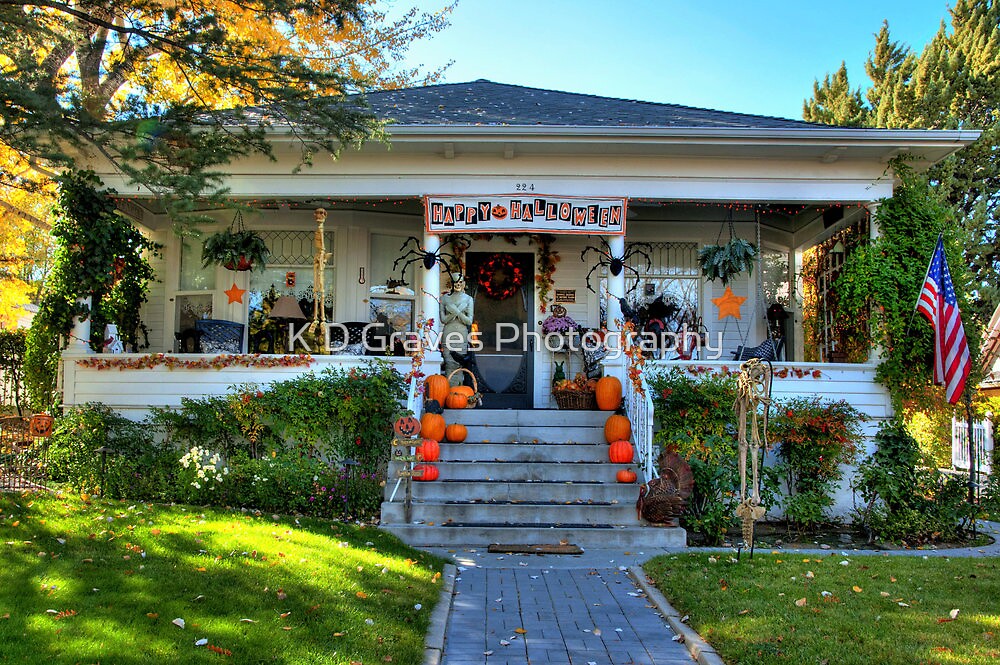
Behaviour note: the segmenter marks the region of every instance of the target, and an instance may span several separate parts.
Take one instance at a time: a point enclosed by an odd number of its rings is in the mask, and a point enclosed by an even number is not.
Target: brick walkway
[[[535,563],[523,566],[511,559],[511,567],[468,568],[460,571],[455,588],[456,593],[446,634],[442,665],[498,664],[647,665],[689,665],[693,662],[684,646],[672,640],[673,633],[624,571],[614,568],[549,568]]]

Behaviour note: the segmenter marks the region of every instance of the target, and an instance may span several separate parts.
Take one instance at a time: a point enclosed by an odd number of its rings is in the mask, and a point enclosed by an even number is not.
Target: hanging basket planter
[[[720,280],[726,286],[732,278],[744,272],[752,276],[753,263],[757,255],[757,248],[749,242],[740,238],[733,237],[726,245],[709,245],[702,247],[699,251],[698,259],[703,274],[709,281]]]
[[[238,211],[228,229],[208,237],[203,244],[202,253],[203,266],[207,267],[213,264],[217,264],[234,271],[247,271],[255,269],[263,269],[269,256],[269,251],[265,242],[259,234],[244,227],[241,212]]]

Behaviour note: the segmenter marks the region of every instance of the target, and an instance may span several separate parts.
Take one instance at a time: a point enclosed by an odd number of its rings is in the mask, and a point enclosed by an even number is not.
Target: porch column
[[[869,215],[869,223],[870,227],[869,236],[871,240],[875,240],[879,238],[881,234],[877,214],[880,203],[874,200],[866,205]],[[883,354],[883,348],[879,345],[873,345],[869,353],[868,362],[874,364],[878,364]],[[871,322],[869,322],[869,328],[871,328]]]
[[[440,263],[438,261],[431,269],[423,270],[421,274],[420,293],[421,315],[425,320],[434,319],[433,329],[435,333],[440,332],[441,328],[439,299],[441,294]],[[440,236],[425,231],[423,237],[423,248],[429,252],[437,252],[441,246]],[[415,264],[419,272],[422,264]]]
[[[85,317],[81,316],[75,318],[71,334],[71,339],[67,349],[72,353],[84,353],[88,354],[93,352],[90,346],[91,326],[90,309],[92,302],[92,296],[86,296],[77,300],[78,305],[86,306],[88,312]]]
[[[620,299],[625,297],[625,271],[624,269],[616,276],[608,272],[607,279],[607,286],[609,294],[607,308],[607,324],[609,332],[619,330],[616,320],[622,318]],[[615,235],[608,238],[611,256],[623,257],[625,249],[625,240],[624,235]]]

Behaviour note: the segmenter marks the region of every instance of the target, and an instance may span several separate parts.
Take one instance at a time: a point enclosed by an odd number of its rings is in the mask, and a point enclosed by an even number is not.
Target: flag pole
[[[976,513],[975,503],[978,472],[977,448],[975,443],[974,430],[974,424],[972,406],[972,392],[969,386],[966,385],[964,394],[965,400],[967,424],[967,432],[969,459],[969,467],[968,498],[969,504],[972,509],[972,531],[974,540],[977,534]]]
[[[920,282],[921,291],[918,291],[918,296],[913,309],[907,323],[903,339],[907,339],[909,336],[910,329],[914,315],[917,313],[920,301],[920,295],[927,280],[930,268],[933,261],[933,250],[932,252],[932,259],[928,263],[924,278]],[[935,251],[938,243],[941,242],[943,238],[943,231],[941,231],[935,243]]]

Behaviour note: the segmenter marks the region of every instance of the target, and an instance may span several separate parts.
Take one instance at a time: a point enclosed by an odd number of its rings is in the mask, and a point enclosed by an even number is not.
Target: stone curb
[[[636,565],[628,568],[628,573],[657,608],[670,627],[675,633],[683,638],[683,643],[693,659],[701,665],[725,665],[724,661],[700,635],[690,627],[681,621],[681,616],[658,590],[650,584],[642,566]]]
[[[438,601],[431,616],[429,628],[425,638],[424,655],[423,665],[438,665],[442,659],[447,624],[454,594],[454,589],[457,570],[456,566],[452,564],[445,564],[442,575],[443,584]]]

